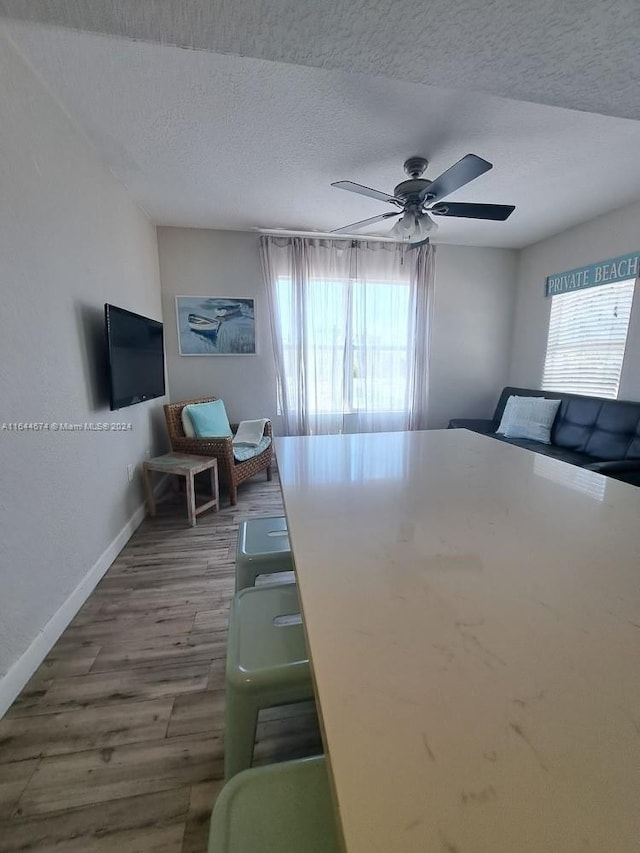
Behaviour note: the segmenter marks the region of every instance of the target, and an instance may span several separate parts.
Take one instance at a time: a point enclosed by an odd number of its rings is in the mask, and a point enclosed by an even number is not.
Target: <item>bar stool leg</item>
[[[224,750],[225,778],[230,778],[242,770],[250,768],[252,763],[259,708],[251,699],[239,693],[227,681],[226,690],[225,730]]]
[[[235,591],[236,593],[248,587],[254,587],[257,576],[260,574],[260,570],[256,568],[257,564],[253,563],[240,563],[236,562],[236,584]]]

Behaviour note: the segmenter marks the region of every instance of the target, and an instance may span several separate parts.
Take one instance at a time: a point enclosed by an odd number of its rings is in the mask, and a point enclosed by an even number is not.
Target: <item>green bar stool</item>
[[[312,699],[314,695],[296,584],[255,586],[241,591],[234,597],[230,612],[226,667],[225,777],[229,779],[238,772],[251,767],[258,714],[260,709]]]
[[[224,786],[214,806],[210,827],[208,853],[339,853],[342,849],[331,799],[326,761],[322,755],[243,771]]]
[[[270,517],[249,520],[241,522],[238,533],[236,556],[236,592],[255,585],[256,578],[261,575],[293,571],[293,562],[285,517]]]

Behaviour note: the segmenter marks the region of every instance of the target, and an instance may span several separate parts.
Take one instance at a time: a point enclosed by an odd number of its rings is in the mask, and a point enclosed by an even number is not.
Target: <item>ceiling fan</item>
[[[417,156],[406,159],[404,169],[409,178],[396,186],[392,195],[349,181],[333,182],[331,186],[350,191],[389,203],[400,209],[382,214],[336,229],[331,233],[351,233],[356,229],[393,217],[401,216],[392,229],[391,234],[401,239],[409,239],[411,249],[426,243],[438,227],[432,216],[446,216],[501,221],[506,220],[516,207],[509,205],[450,202],[444,204],[441,200],[456,190],[482,175],[493,167],[491,163],[474,154],[468,154],[432,181],[422,177],[429,163],[425,158]]]

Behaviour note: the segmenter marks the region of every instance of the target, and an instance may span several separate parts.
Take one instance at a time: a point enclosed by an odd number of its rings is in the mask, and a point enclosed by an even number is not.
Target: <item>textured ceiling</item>
[[[637,0],[421,0],[283,0],[88,0],[0,0],[0,14],[105,34],[295,64],[385,76],[406,81],[477,91],[517,99],[610,115],[640,119],[640,6]]]
[[[158,224],[247,230],[254,227],[329,230],[390,209],[385,204],[331,188],[329,182],[348,178],[389,192],[403,177],[402,164],[407,155],[424,154],[431,161],[427,174],[431,179],[469,151],[493,161],[495,168],[449,199],[514,204],[518,209],[505,224],[440,218],[439,242],[520,247],[640,197],[640,122],[373,77],[103,37],[28,24],[8,24],[7,32],[130,192]],[[368,233],[386,233],[390,226],[384,222]]]

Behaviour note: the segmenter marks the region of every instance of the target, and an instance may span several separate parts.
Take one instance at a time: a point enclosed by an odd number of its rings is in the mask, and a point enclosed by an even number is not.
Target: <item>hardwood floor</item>
[[[223,783],[224,679],[228,609],[233,592],[237,523],[245,517],[283,514],[278,478],[269,484],[260,476],[240,487],[238,506],[230,508],[224,498],[221,512],[200,515],[195,529],[187,526],[184,495],[172,495],[136,532],[0,724],[0,852],[69,853],[205,853],[211,807]],[[308,703],[264,712],[259,722],[254,763],[266,763],[320,752],[321,742],[314,706]]]

